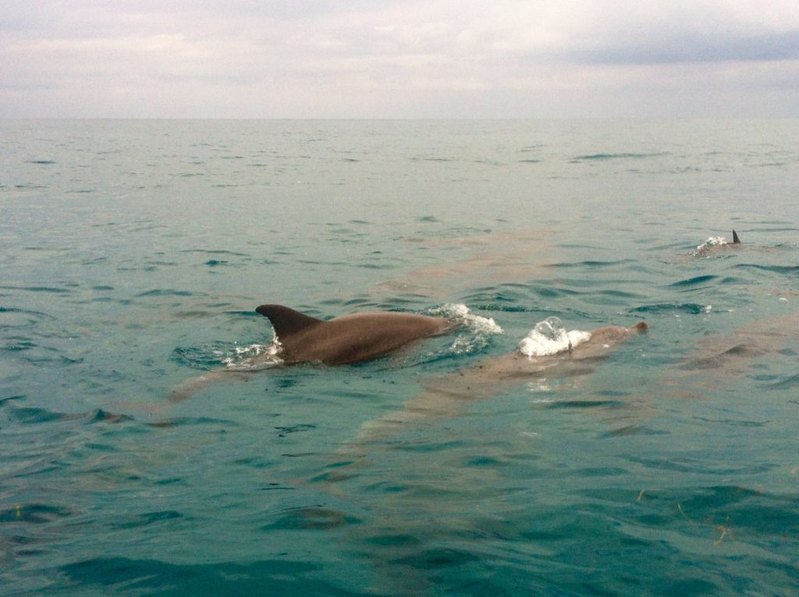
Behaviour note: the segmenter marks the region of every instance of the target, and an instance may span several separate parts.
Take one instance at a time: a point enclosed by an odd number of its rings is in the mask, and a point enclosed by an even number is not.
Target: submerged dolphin
[[[382,357],[421,339],[446,333],[458,325],[454,322],[444,318],[405,313],[387,312],[371,312],[348,315],[329,320],[320,320],[281,305],[266,304],[256,308],[256,312],[268,318],[274,328],[276,340],[280,347],[277,355],[284,364],[315,362],[327,365],[341,365],[357,363]]]
[[[592,363],[607,357],[615,346],[647,330],[649,325],[642,321],[631,327],[609,326],[598,328],[583,337],[583,341],[560,352],[543,356],[527,356],[519,350],[501,356],[486,359],[469,368],[428,382],[423,393],[407,401],[402,410],[389,413],[380,418],[364,424],[353,446],[385,437],[410,422],[428,419],[457,416],[472,401],[490,398],[513,386],[522,384],[537,377],[569,377],[593,372]]]

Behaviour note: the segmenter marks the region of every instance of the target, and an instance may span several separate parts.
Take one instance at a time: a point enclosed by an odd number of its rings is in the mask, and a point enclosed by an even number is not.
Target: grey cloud
[[[716,36],[713,32],[701,33],[684,33],[661,39],[657,39],[641,42],[630,40],[620,44],[599,45],[595,47],[585,47],[565,54],[579,62],[588,63],[618,65],[633,65],[751,61],[770,61],[791,60],[799,58],[799,29],[788,32],[735,37]]]

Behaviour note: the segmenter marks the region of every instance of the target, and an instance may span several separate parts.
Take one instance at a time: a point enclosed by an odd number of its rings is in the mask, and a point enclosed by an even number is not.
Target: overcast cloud
[[[371,0],[168,0],[70,0],[60,1],[4,0],[0,9],[0,117],[76,117],[385,118],[446,117],[485,118],[519,117],[720,116],[769,117],[799,116],[799,2],[795,0],[528,0]]]

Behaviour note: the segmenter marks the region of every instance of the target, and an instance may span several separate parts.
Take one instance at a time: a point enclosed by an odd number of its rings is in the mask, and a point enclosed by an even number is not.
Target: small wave
[[[25,424],[32,424],[43,423],[62,420],[69,417],[62,413],[47,410],[42,408],[34,407],[15,407],[9,411],[9,416],[17,422]]]
[[[74,513],[66,508],[58,505],[38,503],[14,504],[11,508],[0,510],[0,523],[6,522],[50,523],[58,519],[70,516]]]
[[[181,297],[193,296],[195,294],[190,291],[170,289],[155,289],[148,291],[144,292],[137,295],[137,298],[154,297],[166,297],[170,296]]]
[[[574,162],[587,161],[603,161],[614,160],[637,159],[646,159],[656,157],[661,157],[669,155],[668,152],[648,153],[620,152],[622,153],[600,153],[576,156],[573,160]]]
[[[519,344],[519,350],[524,356],[532,357],[549,356],[571,351],[575,347],[587,341],[591,338],[590,332],[577,330],[567,331],[559,318],[555,317],[550,317],[537,324]]]
[[[772,390],[780,390],[793,389],[799,386],[799,374],[797,374],[786,378],[777,382],[767,385],[765,389]]]
[[[670,285],[673,287],[681,287],[694,286],[706,283],[714,280],[718,277],[714,275],[703,275],[692,278],[684,280],[679,281]]]
[[[693,303],[657,303],[659,304],[645,305],[632,309],[631,312],[636,313],[655,313],[678,312],[692,314],[704,314],[709,313],[712,309],[712,305],[704,305]]]
[[[36,292],[60,294],[67,294],[73,291],[68,289],[44,286],[13,286],[5,285],[0,287],[0,289],[7,290],[18,290],[30,292]]]
[[[735,267],[747,269],[753,269],[785,275],[794,275],[799,273],[799,266],[787,266],[771,265],[749,264],[740,264]]]

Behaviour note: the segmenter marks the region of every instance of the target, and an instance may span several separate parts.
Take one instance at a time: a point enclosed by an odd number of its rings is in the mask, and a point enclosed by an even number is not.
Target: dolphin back
[[[282,340],[284,340],[288,337],[323,323],[323,321],[309,316],[282,305],[268,304],[257,306],[256,312],[268,318],[273,326],[276,336]]]

